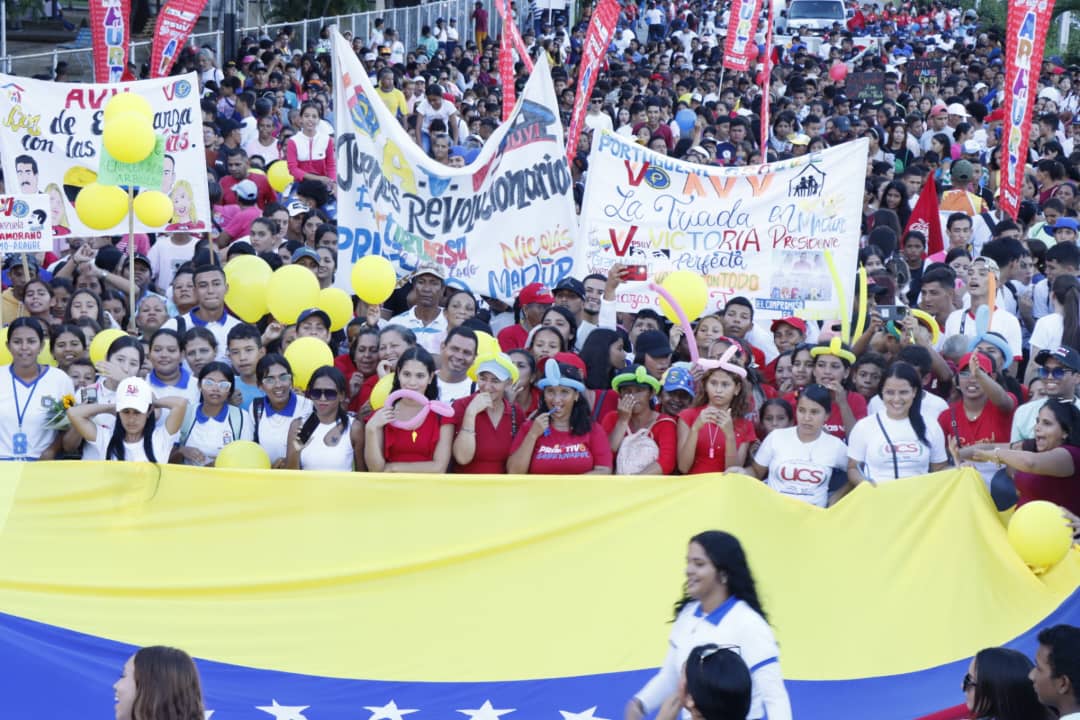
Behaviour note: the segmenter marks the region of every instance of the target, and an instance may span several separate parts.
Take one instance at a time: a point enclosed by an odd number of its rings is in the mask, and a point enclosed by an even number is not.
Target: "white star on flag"
[[[598,717],[593,714],[597,711],[597,706],[594,706],[578,713],[574,713],[565,711],[559,711],[564,720],[609,720],[604,718]]]
[[[472,720],[497,720],[502,716],[515,711],[515,709],[494,709],[489,699],[485,700],[484,704],[479,709],[469,710],[457,710],[457,712],[466,715]]]
[[[419,711],[415,709],[404,709],[398,708],[395,701],[392,700],[383,707],[367,706],[364,709],[372,713],[371,717],[367,720],[402,720],[403,716],[409,714]]]
[[[256,706],[257,709],[266,713],[274,716],[275,720],[308,720],[302,713],[311,706],[280,706],[274,698],[271,706]]]
[[[206,710],[204,713],[204,720],[211,720],[212,717],[215,711],[213,710]]]

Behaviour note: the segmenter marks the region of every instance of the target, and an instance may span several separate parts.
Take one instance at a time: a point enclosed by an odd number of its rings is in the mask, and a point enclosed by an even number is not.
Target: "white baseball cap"
[[[138,377],[130,377],[118,383],[116,395],[116,410],[133,409],[144,413],[149,411],[153,401],[152,389],[147,381]]]
[[[953,103],[947,106],[947,114],[963,117],[971,117],[962,103]]]

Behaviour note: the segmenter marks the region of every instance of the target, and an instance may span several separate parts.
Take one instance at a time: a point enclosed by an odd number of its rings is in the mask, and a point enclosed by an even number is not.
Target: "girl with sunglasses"
[[[324,366],[314,371],[308,385],[307,396],[311,401],[314,409],[307,417],[294,419],[289,429],[288,450],[285,467],[289,469],[297,469],[331,471],[364,471],[364,434],[362,423],[357,421],[344,410],[343,403],[347,398],[345,378],[341,371],[331,366]]]

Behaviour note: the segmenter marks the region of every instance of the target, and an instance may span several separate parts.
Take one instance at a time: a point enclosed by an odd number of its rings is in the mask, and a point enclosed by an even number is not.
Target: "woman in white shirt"
[[[176,396],[154,399],[152,388],[147,381],[137,377],[129,377],[119,382],[114,403],[96,403],[80,405],[68,409],[67,414],[72,426],[86,442],[95,446],[100,457],[105,460],[148,462],[167,462],[188,406],[187,398]],[[97,415],[116,412],[111,433],[104,432],[92,419]],[[163,420],[155,419],[154,408],[167,410]]]
[[[343,402],[347,400],[345,377],[338,369],[331,366],[325,366],[315,370],[309,382],[307,393],[313,405],[313,411],[304,419],[294,419],[290,426],[286,468],[293,469],[332,471],[364,471],[364,427],[344,410]]]
[[[847,469],[847,448],[843,440],[822,431],[832,409],[832,392],[822,385],[812,384],[799,391],[796,409],[797,425],[775,430],[768,434],[753,457],[750,470],[752,474],[780,493],[823,508],[828,506],[830,481],[835,471]]]
[[[856,424],[848,438],[848,485],[837,494],[841,496],[865,480],[874,484],[921,475],[943,469],[949,464],[943,431],[937,423],[927,424],[921,412],[921,380],[917,370],[906,362],[896,362],[887,370],[881,392],[885,410],[862,419]]]
[[[254,422],[254,439],[267,453],[273,467],[277,470],[286,466],[289,430],[293,419],[306,417],[312,410],[311,400],[293,391],[293,378],[291,366],[282,354],[272,353],[261,358],[256,367],[256,376],[258,384],[267,397],[254,398],[251,405]]]
[[[90,404],[101,403],[111,407],[115,401],[117,388],[122,380],[139,374],[145,360],[145,352],[141,342],[134,338],[126,335],[115,339],[107,348],[105,360],[97,364],[98,379],[94,384],[79,391],[77,399],[80,404]],[[81,459],[89,461],[103,460],[93,443],[83,443],[84,438],[73,427],[64,433],[63,446],[66,453],[78,452],[81,444]],[[94,420],[100,431],[107,435],[112,435],[116,416],[109,414],[98,417]]]
[[[163,328],[158,330],[150,338],[148,358],[152,369],[147,379],[156,397],[182,397],[191,402],[198,401],[199,395],[196,378],[183,365],[183,351],[181,338],[177,330]]]
[[[54,459],[61,446],[56,431],[46,427],[51,405],[74,393],[74,386],[70,377],[56,368],[39,364],[37,358],[43,347],[46,335],[44,326],[36,319],[24,317],[13,321],[7,328],[7,348],[12,357],[12,363],[3,372],[4,377],[0,378],[0,446],[0,460],[30,461]]]
[[[1066,273],[1056,277],[1051,287],[1050,297],[1052,312],[1038,319],[1035,324],[1030,338],[1031,358],[1036,357],[1041,350],[1052,350],[1062,345],[1073,347],[1080,347],[1080,292],[1080,281],[1074,275]],[[1024,381],[1027,385],[1037,376],[1038,365],[1032,362],[1027,366]]]
[[[691,539],[688,548],[684,596],[675,604],[675,618],[669,640],[669,650],[660,671],[628,702],[624,716],[626,720],[640,720],[656,710],[678,692],[682,668],[695,647],[708,643],[715,643],[720,646],[738,646],[743,660],[752,673],[752,699],[748,719],[791,720],[792,714],[778,659],[778,646],[758,597],[752,574],[739,541],[728,533],[714,530],[701,533]]]

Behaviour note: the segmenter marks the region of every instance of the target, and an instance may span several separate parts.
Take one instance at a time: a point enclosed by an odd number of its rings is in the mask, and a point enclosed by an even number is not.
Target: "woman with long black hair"
[[[987,720],[1049,720],[1054,717],[1050,710],[1039,702],[1029,675],[1034,665],[1023,653],[1006,648],[992,647],[981,650],[973,657],[962,682],[962,688],[971,717]]]
[[[865,417],[857,422],[848,437],[848,491],[865,480],[875,484],[924,474],[943,469],[949,464],[944,434],[939,425],[926,423],[921,412],[921,379],[916,368],[906,362],[894,362],[885,373],[881,396],[885,406],[884,411]]]
[[[699,534],[690,539],[686,560],[686,582],[683,595],[675,605],[674,623],[669,640],[669,651],[659,671],[627,704],[625,720],[640,720],[656,710],[678,690],[681,670],[694,648],[704,643],[715,643],[722,647],[738,646],[741,657],[751,671],[752,699],[747,719],[792,720],[792,711],[780,669],[778,646],[757,593],[756,587],[742,547],[737,538],[723,531],[711,530]]]
[[[745,720],[749,711],[752,695],[752,681],[749,669],[740,656],[737,648],[726,648],[710,643],[693,648],[683,667],[679,693],[671,698],[657,714],[656,720],[677,720],[685,709],[692,720]]]
[[[341,371],[331,366],[324,366],[315,370],[308,384],[307,395],[312,402],[313,410],[307,417],[294,419],[289,430],[288,449],[285,468],[330,471],[364,471],[364,434],[362,423],[355,420],[344,409],[343,403],[347,399],[345,378]]]

